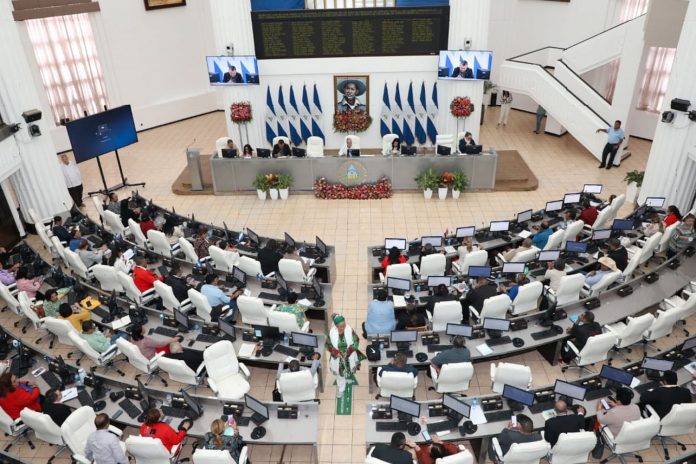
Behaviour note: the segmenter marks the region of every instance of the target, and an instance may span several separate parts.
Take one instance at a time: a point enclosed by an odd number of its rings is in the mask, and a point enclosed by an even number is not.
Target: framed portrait
[[[335,113],[343,112],[349,109],[356,109],[364,111],[369,114],[369,75],[334,75]]]
[[[152,10],[166,8],[184,6],[186,5],[186,0],[144,0],[146,10]]]

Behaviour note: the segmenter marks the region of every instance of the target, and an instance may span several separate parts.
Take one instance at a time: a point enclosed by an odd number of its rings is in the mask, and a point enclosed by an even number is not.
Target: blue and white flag
[[[303,85],[302,95],[301,100],[302,104],[300,107],[300,128],[302,139],[306,142],[308,138],[312,136],[311,128],[311,109],[308,96],[306,85]]]
[[[300,134],[300,130],[298,129],[300,121],[299,112],[298,106],[296,100],[293,86],[291,84],[289,95],[289,100],[288,121],[290,137],[291,140],[294,145],[298,145],[302,142],[302,138]]]
[[[419,144],[425,144],[427,137],[425,130],[427,124],[426,101],[426,97],[425,82],[423,81],[421,86],[419,98],[415,113],[415,137]]]
[[[267,88],[266,105],[265,124],[266,138],[270,144],[276,136],[275,125],[275,118],[276,118],[273,100],[271,94],[270,88],[268,85]]]
[[[427,120],[427,125],[426,129],[428,136],[433,144],[436,143],[436,138],[438,134],[435,124],[439,108],[438,101],[437,85],[436,81],[433,85],[433,88],[430,101],[427,110],[428,115]]]
[[[277,135],[280,136],[289,137],[288,116],[284,96],[282,85],[280,85],[278,92],[276,113],[277,119]]]
[[[392,108],[392,133],[398,135],[399,139],[403,140],[402,122],[403,120],[403,107],[402,107],[399,83],[397,82],[395,90],[394,99],[394,105]]]
[[[323,118],[322,113],[322,109],[316,84],[314,84],[313,89],[312,109],[311,114],[312,114],[311,129],[312,135],[325,139],[324,133],[321,128]]]
[[[383,137],[391,132],[390,128],[391,120],[391,107],[388,89],[387,84],[385,81],[383,92],[383,103],[380,121],[380,132],[382,137]]]
[[[412,126],[414,122],[415,116],[415,106],[413,96],[413,88],[412,81],[409,85],[406,102],[408,103],[404,107],[403,130],[403,139],[407,144],[412,145],[415,141]]]

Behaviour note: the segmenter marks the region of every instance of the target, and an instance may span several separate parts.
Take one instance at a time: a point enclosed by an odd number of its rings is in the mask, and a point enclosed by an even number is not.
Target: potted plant
[[[439,177],[433,168],[429,168],[422,172],[414,179],[421,190],[423,190],[424,198],[429,200],[432,196],[432,190],[438,187],[440,183],[440,179]]]
[[[266,180],[266,176],[262,174],[257,174],[254,179],[253,184],[256,189],[257,194],[258,198],[262,201],[266,199],[267,193],[269,190],[269,186]]]
[[[271,200],[277,200],[279,196],[278,187],[277,188],[278,176],[275,174],[267,174],[265,176],[266,182],[268,186]]]
[[[452,189],[452,196],[454,200],[458,199],[462,191],[464,191],[469,184],[468,178],[463,171],[457,171],[453,173],[453,178],[451,183]]]
[[[630,202],[635,203],[639,193],[644,177],[645,171],[632,170],[626,173],[624,180],[627,184],[626,191],[626,200]]]
[[[440,175],[438,191],[438,196],[440,200],[446,199],[449,186],[451,185],[453,180],[454,176],[451,172],[445,172]]]
[[[277,177],[276,188],[277,186],[280,196],[281,200],[287,200],[289,195],[289,187],[293,184],[293,179],[291,175],[287,174],[279,174]]]

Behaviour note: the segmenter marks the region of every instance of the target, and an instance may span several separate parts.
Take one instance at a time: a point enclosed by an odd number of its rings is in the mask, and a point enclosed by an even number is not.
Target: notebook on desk
[[[397,308],[402,308],[407,306],[406,301],[404,296],[400,295],[393,295],[393,299],[394,307]]]
[[[444,249],[447,254],[452,254],[456,252],[456,248],[452,246],[445,246]]]

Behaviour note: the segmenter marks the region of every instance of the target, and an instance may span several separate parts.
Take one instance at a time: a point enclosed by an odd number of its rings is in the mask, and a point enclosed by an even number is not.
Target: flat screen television
[[[259,84],[259,76],[257,60],[255,56],[206,56],[207,66],[210,85],[215,86],[242,85]]]
[[[462,50],[444,50],[439,53],[438,72],[438,79],[445,80],[490,80],[490,75],[492,67],[492,51]]]
[[[135,125],[130,105],[125,105],[93,115],[71,121],[65,124],[75,158],[77,163],[83,162],[101,155],[130,145],[138,141]]]

